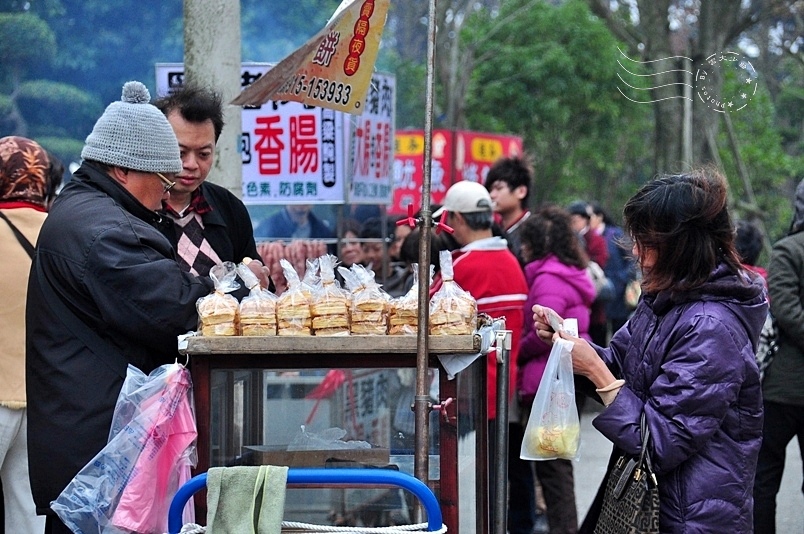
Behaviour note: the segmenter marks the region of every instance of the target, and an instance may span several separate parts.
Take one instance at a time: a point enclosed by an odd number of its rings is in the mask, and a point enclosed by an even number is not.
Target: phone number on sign
[[[295,76],[287,81],[285,83],[278,92],[280,94],[291,94],[296,96],[305,95],[309,98],[344,105],[348,104],[351,96],[352,89],[352,85],[320,78],[312,77],[308,80],[305,74]]]

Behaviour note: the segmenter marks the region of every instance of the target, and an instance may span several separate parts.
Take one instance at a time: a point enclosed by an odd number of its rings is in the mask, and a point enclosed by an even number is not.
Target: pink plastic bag
[[[180,485],[190,478],[190,467],[195,464],[195,440],[197,435],[191,393],[190,371],[178,364],[162,365],[148,375],[130,365],[116,405],[108,443],[74,478],[50,506],[73,532],[89,534],[116,534],[134,532],[145,534],[166,533],[169,504]],[[191,501],[185,509],[185,523],[194,522]]]

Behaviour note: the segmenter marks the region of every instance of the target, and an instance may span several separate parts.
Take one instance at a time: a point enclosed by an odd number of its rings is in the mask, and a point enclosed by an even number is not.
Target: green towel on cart
[[[283,519],[288,467],[282,466],[238,466],[209,468],[207,475],[207,534],[280,534]]]

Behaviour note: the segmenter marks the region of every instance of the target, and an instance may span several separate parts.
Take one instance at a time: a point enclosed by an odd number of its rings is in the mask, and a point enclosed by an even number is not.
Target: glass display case
[[[185,352],[190,358],[199,437],[197,473],[214,466],[271,464],[298,467],[379,467],[413,473],[416,455],[415,422],[412,407],[415,398],[416,336],[352,336],[348,337],[266,338],[189,338]],[[439,499],[445,523],[451,532],[488,532],[486,491],[478,489],[487,487],[487,461],[485,413],[485,357],[480,358],[450,381],[436,354],[477,354],[480,342],[477,336],[430,336],[428,378],[430,402],[437,407],[429,414],[428,458],[428,484]],[[386,526],[418,522],[413,498],[401,490],[389,488],[287,488],[284,519],[325,525]],[[203,499],[196,499],[197,513],[204,517]]]

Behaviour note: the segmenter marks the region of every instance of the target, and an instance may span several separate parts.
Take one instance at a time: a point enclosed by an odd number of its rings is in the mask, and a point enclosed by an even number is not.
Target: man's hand
[[[254,259],[250,259],[250,261],[245,261],[249,259],[247,257],[244,261],[249,269],[255,274],[260,282],[261,287],[265,289],[269,288],[270,282],[270,272],[268,268],[264,266],[262,262],[258,260]]]

